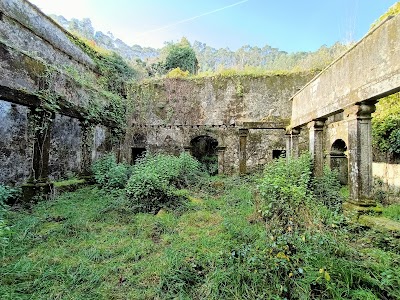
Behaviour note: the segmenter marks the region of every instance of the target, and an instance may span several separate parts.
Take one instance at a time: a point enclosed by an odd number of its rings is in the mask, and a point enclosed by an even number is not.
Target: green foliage
[[[373,116],[372,123],[373,146],[380,151],[385,153],[389,153],[400,154],[400,92],[381,99],[377,105],[377,110]]]
[[[126,190],[127,195],[132,205],[140,211],[149,212],[156,212],[163,207],[178,205],[182,197],[176,194],[176,190],[193,184],[200,174],[200,163],[187,153],[182,153],[179,157],[161,154],[154,156],[149,155],[137,163],[133,169],[132,174],[128,182]]]
[[[390,7],[388,11],[383,14],[383,15],[379,17],[379,19],[372,24],[370,28],[370,30],[374,28],[384,20],[388,17],[390,16],[394,16],[400,14],[400,2],[396,2],[395,4]]]
[[[3,247],[7,245],[11,234],[11,229],[6,220],[5,219],[5,215],[7,211],[7,204],[6,204],[10,199],[15,197],[17,195],[18,191],[18,190],[7,186],[1,185],[0,186],[0,247]]]
[[[323,177],[315,178],[313,182],[313,191],[315,199],[324,205],[333,210],[340,210],[344,199],[341,192],[341,185],[336,171],[332,171],[329,167],[325,166],[323,172],[324,170]]]
[[[56,199],[33,206],[30,211],[9,211],[8,217],[13,226],[14,233],[0,258],[0,298],[11,299],[236,299],[399,299],[400,284],[398,276],[400,255],[397,238],[393,235],[350,225],[345,222],[319,223],[319,209],[314,211],[314,225],[300,230],[273,231],[278,234],[272,235],[271,229],[279,228],[280,224],[254,217],[254,212],[260,199],[254,191],[257,177],[211,177],[210,190],[201,189],[198,194],[191,189],[181,193],[196,199],[180,215],[163,209],[157,215],[134,213],[122,190],[112,192],[90,187],[62,195]],[[304,218],[300,209],[293,212],[293,218]]]
[[[115,92],[120,95],[126,95],[126,86],[127,82],[131,81],[135,76],[135,71],[124,61],[122,57],[114,52],[106,55],[97,55],[95,61],[100,72],[101,73],[100,82],[105,89],[110,91]]]
[[[198,62],[195,51],[191,48],[190,44],[184,43],[180,43],[178,44],[171,44],[167,49],[167,55],[165,61],[165,67],[167,71],[177,68],[179,68],[184,71],[189,71],[190,74],[196,74],[198,69]]]
[[[184,78],[189,76],[189,71],[183,71],[178,67],[177,67],[168,72],[166,76],[168,78]]]
[[[130,171],[129,167],[123,164],[117,164],[114,154],[108,154],[99,159],[93,164],[92,169],[96,182],[100,184],[102,188],[109,189],[120,189],[124,188],[127,182],[129,175]]]
[[[311,195],[309,191],[309,187],[311,179],[311,160],[309,154],[304,154],[299,159],[291,160],[286,164],[286,159],[282,158],[274,161],[266,167],[263,178],[260,180],[259,189],[262,199],[260,207],[261,213],[265,219],[276,218],[275,221],[281,224],[283,230],[293,222],[294,212],[297,212],[308,203]],[[299,226],[304,220],[298,218],[297,223]]]
[[[3,185],[0,184],[0,209],[8,202],[13,198],[14,198],[19,195],[19,191],[18,189]]]
[[[398,221],[400,222],[400,204],[393,204],[388,206],[383,209],[383,216],[389,218],[393,220]]]

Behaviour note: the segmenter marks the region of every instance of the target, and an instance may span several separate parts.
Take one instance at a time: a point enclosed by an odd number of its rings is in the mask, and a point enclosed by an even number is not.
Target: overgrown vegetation
[[[400,14],[400,2],[397,2],[389,8],[387,12],[386,12],[376,21],[371,25],[370,29],[372,29],[374,28],[384,20],[389,17],[392,16],[394,16]]]
[[[381,152],[391,154],[400,155],[400,92],[386,97],[381,99],[377,105],[377,111],[374,113],[372,122],[373,146]]]
[[[200,168],[200,163],[187,153],[183,153],[178,157],[162,154],[154,156],[149,155],[145,157],[136,164],[126,188],[126,194],[132,206],[139,211],[157,213],[161,208],[168,207],[177,207],[184,198],[182,193],[179,192],[179,189],[186,188],[195,183],[201,177]]]
[[[339,211],[330,209],[318,197],[324,197],[334,174],[328,174],[317,185],[310,175],[310,160],[308,155],[291,161],[287,168],[281,160],[269,165],[263,174],[246,177],[209,177],[198,173],[198,165],[187,156],[175,157],[163,156],[147,156],[134,169],[126,190],[128,198],[123,189],[102,189],[90,187],[62,195],[54,201],[40,202],[30,212],[9,210],[6,214],[14,233],[0,258],[0,299],[247,299],[396,299],[400,297],[399,265],[400,257],[398,239],[389,232],[381,233],[349,224]],[[187,203],[184,210],[179,209],[179,201],[173,201],[155,214],[139,213],[132,204],[134,192],[145,202],[153,187],[166,192],[156,199],[161,202],[165,194],[184,196]],[[107,156],[97,168],[107,174],[107,166],[115,167],[115,160]],[[154,178],[164,184],[153,183]]]
[[[93,164],[92,169],[96,182],[103,188],[107,190],[116,189],[121,189],[125,187],[131,172],[131,167],[124,164],[118,164],[114,155],[113,154],[109,154],[99,159]]]

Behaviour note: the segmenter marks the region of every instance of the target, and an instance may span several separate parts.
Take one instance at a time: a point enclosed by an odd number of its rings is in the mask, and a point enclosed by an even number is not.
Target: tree
[[[177,68],[179,68],[184,71],[188,71],[192,74],[196,74],[198,70],[198,61],[195,52],[186,38],[182,38],[181,42],[176,44],[171,44],[167,46],[167,55],[165,61],[165,67],[167,71]]]

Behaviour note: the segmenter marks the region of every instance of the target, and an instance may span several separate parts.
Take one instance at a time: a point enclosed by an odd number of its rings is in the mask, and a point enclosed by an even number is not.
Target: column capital
[[[239,135],[242,136],[248,136],[249,132],[249,129],[244,128],[240,128],[239,131]]]
[[[376,108],[375,103],[371,103],[363,102],[357,105],[358,109],[356,114],[358,119],[369,119],[371,118],[371,114],[375,112]]]
[[[322,130],[322,129],[324,126],[327,119],[328,118],[320,118],[313,120],[313,125],[314,129],[317,129]]]

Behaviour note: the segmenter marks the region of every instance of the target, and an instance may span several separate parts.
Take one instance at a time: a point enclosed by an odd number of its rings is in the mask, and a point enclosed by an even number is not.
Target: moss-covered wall
[[[138,135],[146,136],[145,148],[153,152],[164,151],[174,153],[183,151],[185,147],[190,146],[190,141],[197,136],[206,135],[213,137],[218,141],[218,146],[226,147],[225,154],[225,169],[229,172],[237,172],[239,165],[239,129],[243,127],[246,122],[262,122],[273,121],[277,123],[288,123],[291,113],[291,106],[290,97],[309,80],[316,74],[309,73],[295,73],[258,76],[220,76],[184,79],[176,78],[162,79],[145,82],[139,85],[133,85],[128,96],[131,106],[128,116],[128,127],[126,137],[122,149],[123,158],[129,162],[131,158],[131,147],[142,147],[135,144],[134,137]],[[249,171],[259,167],[272,159],[272,150],[281,150],[285,148],[285,140],[283,127],[272,129],[258,129],[250,130],[247,142],[247,165]]]

